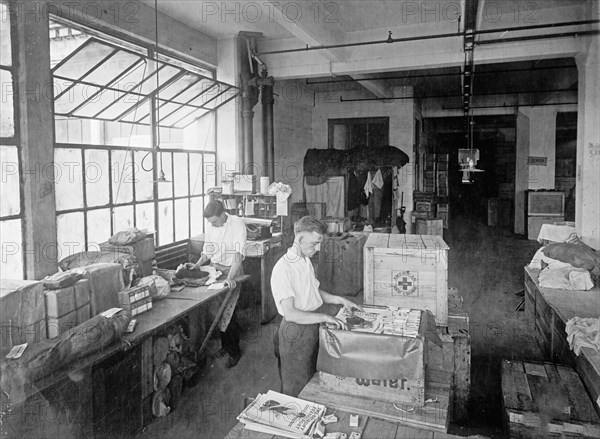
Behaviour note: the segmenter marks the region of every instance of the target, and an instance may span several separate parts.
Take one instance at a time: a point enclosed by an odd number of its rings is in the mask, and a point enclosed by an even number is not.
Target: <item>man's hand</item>
[[[332,316],[326,315],[325,314],[326,320],[325,318],[324,324],[325,322],[329,328],[333,327],[333,329],[337,329],[348,330],[348,328],[347,324],[340,320]]]
[[[200,269],[196,264],[189,262],[188,262],[184,264],[184,268],[190,270],[200,270]]]
[[[235,289],[237,285],[235,281],[236,280],[231,279],[227,279],[224,281],[224,285],[228,287],[230,290],[234,290]]]
[[[339,304],[341,304],[345,308],[349,310],[357,310],[363,312],[364,312],[363,308],[359,305],[356,304],[348,299],[344,298],[345,297],[340,297]]]

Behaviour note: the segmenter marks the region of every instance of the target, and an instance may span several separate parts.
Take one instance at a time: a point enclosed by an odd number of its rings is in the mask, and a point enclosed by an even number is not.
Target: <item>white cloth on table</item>
[[[539,234],[537,239],[539,243],[543,243],[544,240],[561,243],[565,242],[572,243],[578,243],[579,239],[576,233],[575,227],[567,225],[542,224]]]
[[[538,279],[540,287],[547,288],[569,290],[577,290],[586,291],[592,289],[594,285],[591,279],[590,272],[582,268],[576,268],[567,263],[568,267],[558,267],[554,264],[547,267],[540,272]]]
[[[275,265],[272,272],[271,281],[272,294],[278,311],[280,315],[284,316],[281,304],[282,300],[292,297],[294,298],[294,305],[296,309],[304,311],[313,311],[319,308],[323,303],[319,290],[320,282],[317,280],[312,263],[310,259],[299,255],[300,251],[294,244],[287,252]]]
[[[567,334],[567,340],[571,349],[575,352],[576,355],[579,355],[582,347],[588,347],[600,352],[600,318],[589,318],[573,317],[567,321],[565,330]]]
[[[276,215],[287,216],[288,212],[287,205],[287,200],[292,192],[291,186],[284,184],[280,182],[273,182],[269,187],[267,191],[269,195],[276,195]]]

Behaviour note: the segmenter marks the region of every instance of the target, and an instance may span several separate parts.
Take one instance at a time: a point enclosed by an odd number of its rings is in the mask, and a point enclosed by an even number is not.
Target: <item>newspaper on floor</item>
[[[325,406],[317,403],[296,398],[270,390],[265,394],[259,394],[253,402],[236,418],[244,424],[246,429],[297,439],[311,438],[317,426],[326,410]]]

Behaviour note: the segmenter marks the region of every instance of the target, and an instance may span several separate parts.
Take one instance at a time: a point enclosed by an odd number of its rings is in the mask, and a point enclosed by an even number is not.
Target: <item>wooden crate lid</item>
[[[423,235],[399,234],[371,233],[368,238],[364,248],[392,248],[413,247],[417,247],[429,250],[448,250],[449,248],[440,235]]]
[[[504,360],[502,364],[502,387],[504,409],[516,413],[523,413],[527,412],[542,416],[552,413],[555,421],[564,422],[575,421],[579,423],[593,425],[600,433],[600,419],[595,411],[579,377],[572,368],[551,363],[541,363]],[[512,416],[513,422],[526,424],[530,421],[529,417],[522,417],[517,414]]]

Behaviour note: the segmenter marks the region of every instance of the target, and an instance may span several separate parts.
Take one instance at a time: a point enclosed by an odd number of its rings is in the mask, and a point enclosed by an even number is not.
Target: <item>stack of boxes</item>
[[[449,212],[449,206],[448,202],[449,190],[449,154],[424,154],[424,192],[414,192],[413,197],[415,203],[413,217],[417,223],[422,220],[442,219],[443,228],[448,228]]]
[[[152,301],[150,293],[150,285],[144,285],[127,289],[118,293],[119,299],[119,306],[130,313],[132,317],[149,310],[152,308]]]
[[[31,344],[47,339],[46,324],[46,315],[43,284],[39,281],[16,280],[0,279],[0,348],[3,356],[15,345],[26,343]]]
[[[46,290],[45,295],[48,337],[53,338],[82,323],[91,318],[90,283],[88,279],[81,279],[71,286],[52,290]]]
[[[156,256],[155,249],[154,238],[152,234],[149,234],[143,239],[134,243],[123,245],[115,245],[105,242],[100,244],[100,250],[103,252],[112,252],[125,253],[131,256],[131,257],[137,277],[143,277],[151,275],[153,273],[154,261]]]

